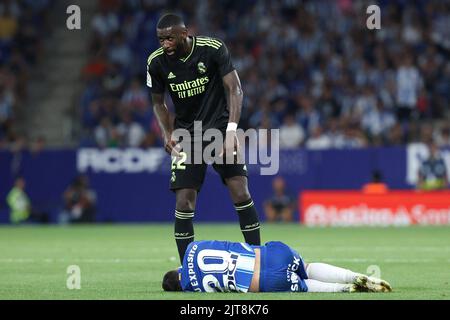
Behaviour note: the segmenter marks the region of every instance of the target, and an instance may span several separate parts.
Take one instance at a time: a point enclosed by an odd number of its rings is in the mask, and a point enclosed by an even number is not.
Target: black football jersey
[[[202,121],[202,132],[212,127],[224,131],[227,125],[229,115],[222,77],[234,70],[227,47],[221,40],[202,36],[193,36],[192,41],[192,49],[189,55],[182,59],[176,59],[169,57],[164,53],[162,48],[157,49],[149,56],[147,66],[147,85],[153,93],[160,93],[169,92],[175,107],[175,121],[174,128],[184,128],[193,133],[194,121]]]

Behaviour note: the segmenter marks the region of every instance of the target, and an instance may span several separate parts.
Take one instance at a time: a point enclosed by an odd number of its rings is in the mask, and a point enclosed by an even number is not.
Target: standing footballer
[[[182,128],[188,130],[191,136],[194,136],[194,122],[201,121],[203,132],[212,128],[220,130],[225,137],[223,149],[225,155],[236,154],[238,147],[236,131],[240,117],[243,95],[239,77],[232,64],[230,55],[225,44],[219,39],[201,36],[188,36],[188,31],[181,17],[173,14],[166,14],[157,22],[157,34],[161,47],[149,56],[147,66],[147,85],[150,87],[154,110],[163,134],[166,151],[172,155],[172,172],[170,189],[176,193],[175,225],[174,233],[181,262],[188,245],[194,240],[193,220],[197,195],[202,186],[207,168],[207,164],[204,160],[201,164],[185,163],[186,154],[178,153],[177,144],[181,141],[176,141],[172,134],[173,130]],[[231,163],[227,162],[222,164],[214,163],[213,168],[218,172],[229,191],[240,221],[241,230],[247,243],[260,246],[260,226],[258,216],[248,189],[245,164]],[[170,114],[164,100],[164,94],[167,89],[175,107],[175,120],[173,125],[170,120]]]

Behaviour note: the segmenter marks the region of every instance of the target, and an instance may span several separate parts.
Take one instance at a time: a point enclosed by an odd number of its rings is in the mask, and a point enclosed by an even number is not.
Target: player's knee
[[[180,190],[180,193],[177,193],[176,202],[176,208],[177,210],[186,211],[195,211],[196,197],[195,191],[189,192],[191,191],[185,191],[181,192]]]
[[[233,202],[236,203],[240,203],[248,201],[251,197],[251,196],[248,190],[247,181],[245,177],[239,177],[234,177],[226,180]]]
[[[236,203],[242,203],[247,201],[250,200],[251,197],[248,191],[246,190],[240,190],[236,192],[235,192],[233,196],[233,202]]]
[[[194,211],[195,207],[195,202],[192,201],[188,199],[184,198],[185,199],[181,199],[177,200],[176,204],[176,208],[177,210],[186,211]]]

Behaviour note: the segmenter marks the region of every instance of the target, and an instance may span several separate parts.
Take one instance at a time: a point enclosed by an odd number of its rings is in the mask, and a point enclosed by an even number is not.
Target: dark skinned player
[[[163,135],[166,150],[172,157],[172,172],[170,188],[176,195],[175,224],[174,233],[181,262],[188,245],[194,240],[193,220],[197,196],[203,183],[208,163],[203,162],[199,164],[184,161],[187,157],[179,147],[179,143],[172,134],[175,129],[187,129],[194,139],[194,121],[201,121],[202,132],[212,128],[220,130],[224,137],[222,155],[226,157],[236,155],[239,149],[236,131],[241,112],[243,95],[239,77],[232,64],[230,55],[225,44],[219,39],[200,36],[189,36],[188,31],[181,17],[173,14],[166,14],[159,19],[157,26],[157,35],[161,47],[149,55],[147,69],[147,86],[150,87],[154,111]],[[213,167],[227,187],[239,218],[240,225],[245,241],[252,245],[260,245],[260,226],[258,216],[248,188],[246,165],[225,161],[221,164],[213,163]],[[171,116],[164,99],[165,92],[169,92],[175,108],[175,120],[172,124]]]

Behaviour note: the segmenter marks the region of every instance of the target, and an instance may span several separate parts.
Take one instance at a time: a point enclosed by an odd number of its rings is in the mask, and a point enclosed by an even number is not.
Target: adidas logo
[[[176,77],[171,71],[168,76],[168,79],[172,79]]]

